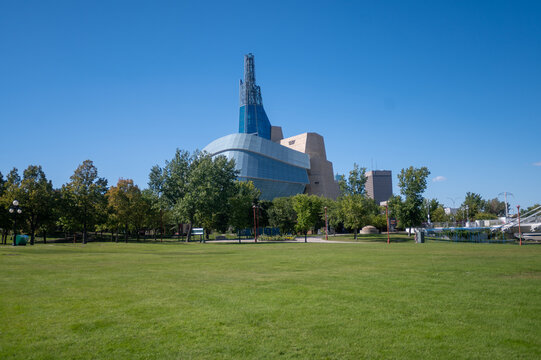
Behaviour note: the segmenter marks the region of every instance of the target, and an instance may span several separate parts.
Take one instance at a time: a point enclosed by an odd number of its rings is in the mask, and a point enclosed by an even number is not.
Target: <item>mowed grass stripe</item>
[[[134,244],[96,243],[84,245],[40,245],[22,248],[0,247],[0,359],[110,358],[231,358],[537,358],[541,357],[541,247],[504,245],[439,243],[298,244]]]

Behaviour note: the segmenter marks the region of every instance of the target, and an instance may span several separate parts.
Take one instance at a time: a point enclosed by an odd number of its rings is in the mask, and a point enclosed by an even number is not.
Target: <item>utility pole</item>
[[[505,192],[501,192],[503,193],[499,193],[498,196],[504,195],[505,211],[505,217],[506,217],[505,221],[507,222],[507,220],[509,216],[508,205],[507,196],[508,194],[514,197],[515,196],[511,193]]]

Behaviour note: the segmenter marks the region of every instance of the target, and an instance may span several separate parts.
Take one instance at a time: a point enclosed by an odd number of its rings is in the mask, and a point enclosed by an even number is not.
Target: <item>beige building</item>
[[[319,134],[310,132],[283,139],[281,128],[273,126],[271,130],[271,137],[272,141],[277,142],[286,147],[309,155],[310,161],[310,168],[308,171],[309,184],[306,186],[305,193],[336,199],[339,195],[339,187],[334,178],[333,166],[331,162],[327,160],[325,146],[323,137]]]
[[[381,202],[389,200],[389,198],[393,196],[392,189],[392,172],[389,170],[376,170],[367,172],[366,190],[367,196],[375,200],[377,204],[380,204]]]

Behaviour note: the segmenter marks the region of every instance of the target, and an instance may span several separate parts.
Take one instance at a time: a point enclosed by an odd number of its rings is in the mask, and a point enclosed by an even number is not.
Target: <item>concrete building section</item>
[[[378,205],[381,202],[386,201],[393,196],[392,189],[392,172],[389,170],[376,170],[374,171],[370,171],[367,173],[366,192],[369,197],[375,200]]]
[[[280,140],[280,144],[291,149],[307,154],[310,158],[310,168],[308,171],[309,184],[306,186],[305,193],[310,194],[327,197],[335,200],[339,195],[339,188],[337,183],[334,178],[333,166],[331,162],[327,160],[325,146],[323,137],[316,133],[309,132]]]
[[[276,143],[281,143],[279,142],[283,139],[283,135],[282,128],[279,126],[271,126],[271,141],[275,142]]]

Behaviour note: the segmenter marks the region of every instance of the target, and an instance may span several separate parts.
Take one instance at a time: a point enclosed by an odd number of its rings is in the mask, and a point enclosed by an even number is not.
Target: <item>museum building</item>
[[[272,126],[263,107],[260,86],[255,85],[255,77],[254,56],[249,54],[244,56],[244,81],[240,80],[240,95],[239,132],[222,137],[213,141],[203,149],[213,156],[222,155],[235,160],[236,168],[239,172],[238,179],[242,181],[252,181],[261,192],[261,199],[271,200],[277,197],[283,197],[295,195],[301,193],[313,194],[334,199],[339,195],[338,185],[334,179],[332,163],[327,160],[323,136],[310,132],[284,139],[281,127]]]

